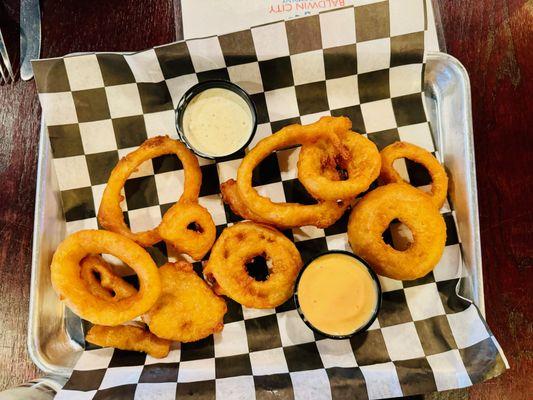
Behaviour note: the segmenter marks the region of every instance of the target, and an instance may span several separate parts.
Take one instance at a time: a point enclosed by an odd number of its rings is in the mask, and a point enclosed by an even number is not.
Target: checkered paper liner
[[[264,25],[229,34],[175,43],[140,52],[127,54],[107,53],[81,55],[33,62],[36,81],[50,139],[68,232],[98,227],[96,214],[110,171],[120,159],[150,137],[166,134],[177,139],[174,108],[185,91],[197,82],[215,78],[233,81],[243,87],[251,96],[257,108],[259,125],[251,149],[258,141],[290,123],[312,123],[322,115],[349,116],[356,131],[365,135],[380,148],[400,139],[436,152],[423,104],[424,38],[427,23],[422,0],[402,2],[391,0],[329,11],[318,15]],[[475,305],[458,296],[456,290],[464,275],[453,209],[448,202],[441,210],[447,225],[447,240],[443,257],[433,272],[418,280],[402,282],[380,277],[383,289],[382,310],[369,331],[348,340],[332,340],[317,335],[302,322],[291,300],[273,310],[248,309],[228,299],[224,330],[199,342],[177,345],[165,359],[156,359],[144,354],[104,348],[84,351],[64,389],[58,394],[57,399],[167,399],[194,394],[201,398],[316,398],[387,398],[464,387],[504,372],[506,359]],[[134,231],[154,227],[183,190],[183,168],[176,156],[164,156],[144,163],[124,186],[123,215]],[[312,201],[295,176],[299,148],[272,153],[254,172],[254,184],[259,192],[277,201],[308,203]],[[229,160],[217,163],[200,158],[203,180],[199,202],[211,212],[219,234],[225,226],[241,220],[221,201],[219,183],[235,176],[244,152]],[[350,249],[346,233],[347,215],[328,229],[305,227],[285,232],[295,243],[305,261],[327,249]],[[430,185],[430,177],[418,165],[407,161],[397,167],[416,186]],[[406,237],[398,224],[385,233],[385,239],[399,246]],[[169,258],[164,243],[148,249],[159,266]],[[195,263],[195,270],[201,274],[201,263]]]

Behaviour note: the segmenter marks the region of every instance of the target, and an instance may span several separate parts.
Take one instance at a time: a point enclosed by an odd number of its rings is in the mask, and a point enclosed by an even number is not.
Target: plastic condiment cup
[[[192,151],[197,155],[203,158],[221,161],[235,158],[236,154],[242,152],[249,145],[255,134],[257,127],[257,114],[255,106],[251,98],[246,91],[239,86],[231,82],[223,80],[207,80],[199,83],[193,86],[186,91],[178,103],[176,110],[176,127],[180,140]],[[208,154],[199,150],[192,145],[187,138],[183,125],[183,117],[186,109],[190,102],[198,95],[204,91],[212,88],[217,88],[230,90],[242,98],[249,107],[251,115],[251,128],[249,136],[243,145],[231,153],[221,156]]]
[[[304,264],[295,282],[294,300],[298,313],[306,325],[318,334],[328,338],[337,340],[346,339],[358,334],[365,332],[374,322],[378,315],[381,305],[382,290],[379,280],[376,274],[367,263],[366,261],[354,254],[347,251],[339,250],[332,250],[330,251],[322,252]],[[376,306],[369,320],[365,324],[349,334],[341,335],[335,335],[324,332],[312,325],[306,317],[301,308],[298,298],[298,287],[302,276],[308,266],[317,259],[328,254],[341,254],[349,256],[355,259],[365,267],[369,273],[374,283],[377,293]]]

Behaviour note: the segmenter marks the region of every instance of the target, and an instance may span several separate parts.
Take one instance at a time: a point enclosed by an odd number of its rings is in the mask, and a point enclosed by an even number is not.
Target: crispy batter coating
[[[112,347],[125,350],[144,352],[155,358],[165,358],[169,353],[171,341],[162,339],[140,326],[128,325],[108,326],[95,325],[91,327],[86,336],[86,341],[93,344],[104,347]]]
[[[165,241],[173,246],[178,252],[187,254],[195,260],[201,260],[211,248],[216,238],[216,228],[212,218],[207,209],[196,203],[190,203],[178,202],[166,212],[158,229],[160,235]]]
[[[279,229],[285,229],[298,228],[299,226],[292,225],[289,223],[283,223],[283,221],[277,221],[274,223],[251,211],[242,200],[237,189],[237,183],[234,179],[230,179],[222,183],[220,187],[223,201],[230,206],[231,210],[236,214],[245,219],[255,222],[273,226]],[[355,204],[355,199],[338,203],[339,207],[335,213],[328,213],[328,219],[323,219],[322,223],[326,226],[329,226],[335,223],[349,208]],[[328,169],[329,176],[333,179],[333,174],[338,174]]]
[[[114,326],[129,321],[144,313],[154,305],[161,292],[161,284],[157,267],[148,252],[133,241],[116,233],[100,230],[83,230],[70,235],[59,245],[54,254],[51,265],[51,281],[54,289],[72,311],[81,317],[95,324]],[[135,271],[139,279],[140,289],[134,295],[115,301],[100,298],[91,292],[81,276],[80,261],[90,254],[111,254],[120,259]]]
[[[336,131],[349,157],[341,157],[335,149],[327,140],[322,140],[312,144],[303,144],[298,160],[298,178],[306,189],[313,197],[323,200],[350,200],[368,189],[370,185],[379,175],[381,163],[381,159],[376,145],[364,136],[351,131],[347,130]],[[345,179],[340,179],[337,169],[343,170],[346,174]]]
[[[193,342],[204,338],[223,329],[223,317],[227,310],[225,301],[214,293],[209,286],[195,273],[191,264],[184,261],[174,263],[168,263],[159,268],[162,284],[162,292],[158,301],[142,318],[148,325],[151,332],[162,338],[183,342]]]
[[[431,198],[434,204],[440,209],[446,200],[448,187],[448,178],[445,169],[431,153],[424,149],[411,143],[403,142],[396,142],[387,146],[380,152],[382,163],[379,179],[381,184],[394,183],[406,183],[393,166],[393,162],[397,159],[402,158],[406,158],[422,165],[427,169],[432,179]]]
[[[247,307],[258,308],[273,308],[285,302],[293,293],[295,280],[302,265],[301,257],[295,245],[286,237],[282,233],[271,227],[253,222],[240,222],[224,230],[213,247],[208,261],[204,269],[204,276],[213,286],[217,293],[224,294]],[[248,274],[246,264],[258,256],[264,257],[270,266],[267,279],[263,281],[258,281]]]
[[[327,227],[343,215],[346,205],[335,201],[320,201],[316,204],[306,205],[295,203],[276,203],[265,197],[260,196],[252,186],[252,174],[254,169],[270,154],[274,151],[296,145],[312,143],[322,139],[327,139],[343,158],[348,156],[335,131],[345,128],[348,119],[344,117],[323,117],[318,121],[312,124],[303,126],[296,124],[284,127],[280,131],[261,140],[243,159],[237,173],[237,187],[240,198],[249,210],[258,215],[264,220],[275,226],[291,226],[295,227],[311,225],[321,228]]]
[[[393,279],[404,280],[412,280],[425,276],[434,268],[440,259],[445,246],[446,238],[446,226],[443,218],[429,196],[418,190],[403,183],[392,183],[378,188],[365,195],[357,204],[351,214],[348,225],[348,238],[353,251],[367,261],[375,270],[379,274]],[[414,241],[405,251],[398,251],[384,242],[382,235],[389,225],[396,218],[409,227],[413,235]]]
[[[129,297],[137,293],[135,288],[119,276],[114,273],[110,265],[100,255],[89,255],[82,260],[80,264],[80,274],[85,283],[92,294],[105,300],[116,301]],[[95,276],[95,272],[99,275],[99,279]]]
[[[157,228],[142,232],[133,233],[125,222],[120,203],[123,198],[120,192],[128,178],[144,161],[167,154],[175,154],[183,164],[185,181],[183,193],[178,201],[191,202],[196,202],[199,195],[202,178],[201,171],[196,157],[184,144],[167,136],[158,136],[147,140],[137,149],[124,157],[119,161],[112,171],[103,194],[98,214],[98,220],[105,229],[118,233],[133,240],[144,247],[153,245],[161,240]]]
[[[264,224],[273,225],[270,221],[251,211],[242,200],[237,188],[236,182],[234,179],[230,179],[222,183],[220,187],[223,201],[230,206],[231,210],[236,214],[245,219]],[[275,226],[278,228],[283,229],[294,228],[292,225],[283,223],[283,221],[279,221]],[[336,220],[339,218],[333,218]],[[334,223],[335,221],[330,222]]]

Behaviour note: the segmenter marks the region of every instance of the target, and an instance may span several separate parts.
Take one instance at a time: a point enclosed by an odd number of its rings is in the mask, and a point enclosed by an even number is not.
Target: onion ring
[[[186,203],[180,202],[171,207],[164,215],[161,223],[158,228],[159,234],[162,238],[173,246],[178,252],[187,254],[195,260],[201,260],[211,248],[216,238],[216,228],[212,218],[208,210],[196,203]],[[195,229],[191,229],[191,225],[194,225]]]
[[[379,179],[382,184],[393,183],[406,183],[393,166],[393,162],[397,159],[402,158],[406,158],[422,165],[427,169],[432,179],[432,187],[430,196],[434,204],[440,209],[446,200],[448,187],[448,178],[445,169],[431,153],[424,149],[411,143],[403,142],[396,142],[382,149],[381,154],[382,165]]]
[[[213,246],[210,257],[204,269],[204,276],[213,285],[215,292],[226,295],[244,306],[254,308],[273,308],[282,304],[293,294],[295,281],[302,264],[301,256],[293,243],[280,232],[271,227],[253,222],[240,222],[224,230]],[[246,264],[258,256],[264,257],[270,265],[268,278],[263,281],[259,281],[248,275]]]
[[[344,117],[323,117],[318,121],[310,125],[302,126],[297,124],[286,126],[276,133],[261,140],[243,159],[238,169],[237,178],[237,188],[242,201],[248,209],[270,223],[275,226],[291,226],[295,227],[311,225],[321,228],[327,227],[343,215],[346,205],[335,201],[326,201],[311,205],[304,205],[296,203],[275,203],[265,197],[260,196],[252,186],[252,172],[264,158],[274,151],[299,144],[313,143],[320,139],[329,139],[332,146],[338,149],[341,155],[345,156],[339,138],[334,132],[347,124]]]
[[[260,223],[275,226],[276,228],[283,229],[296,228],[300,226],[279,221],[275,223],[251,211],[242,200],[237,188],[237,182],[230,178],[227,182],[222,183],[220,187],[223,201],[230,206],[231,210],[236,214],[245,219]],[[324,219],[321,223],[325,226],[329,226],[335,223],[344,213],[351,204],[348,202],[344,202],[334,209],[337,212],[332,212],[327,215],[329,219]]]
[[[138,292],[135,288],[119,276],[115,274],[108,263],[99,255],[89,255],[82,260],[80,264],[80,273],[90,292],[96,296],[109,301],[117,301],[132,296]],[[100,279],[96,279],[95,272],[99,275]]]
[[[230,206],[231,210],[236,214],[245,219],[251,220],[256,222],[269,224],[266,220],[260,216],[254,213],[245,205],[240,196],[234,179],[230,179],[221,184],[220,187],[222,198],[223,201]],[[288,226],[282,226],[279,228],[288,228]]]
[[[196,202],[199,195],[202,177],[197,158],[188,150],[184,144],[167,136],[158,136],[147,140],[137,149],[124,157],[119,161],[112,171],[103,194],[98,214],[98,220],[102,227],[111,231],[118,233],[135,241],[144,247],[153,245],[161,240],[157,228],[142,232],[133,233],[126,224],[120,205],[123,198],[120,193],[127,179],[144,161],[167,154],[175,154],[183,164],[185,180],[183,193],[178,201]]]
[[[443,218],[428,195],[406,184],[392,183],[378,188],[365,195],[356,205],[350,216],[348,226],[348,238],[353,251],[367,261],[379,274],[393,279],[404,280],[413,280],[424,276],[434,268],[440,259],[443,252],[446,240],[446,226]],[[406,250],[399,251],[390,246],[383,241],[382,234],[394,219],[398,219],[411,230],[414,240]]]
[[[184,261],[174,263],[168,263],[159,268],[162,284],[162,292],[158,301],[142,318],[148,325],[151,331],[159,337],[182,342],[190,342],[199,340],[206,337],[215,332],[220,332],[223,328],[223,317],[227,310],[225,301],[214,293],[206,282],[195,273],[191,264]]]
[[[133,241],[113,232],[98,230],[81,230],[67,237],[58,247],[53,257],[51,265],[51,281],[55,290],[73,312],[94,324],[114,326],[129,321],[146,312],[157,300],[161,291],[161,284],[157,267],[147,251]],[[102,299],[91,292],[81,277],[80,270],[80,261],[90,254],[103,254],[101,253],[111,254],[119,258],[137,273],[141,287],[138,292],[132,296],[116,301],[110,301]]]
[[[125,350],[144,352],[155,358],[162,358],[167,356],[169,352],[171,341],[162,339],[153,334],[142,327],[133,325],[106,326],[95,325],[91,327],[86,336],[86,341],[93,344],[104,347],[112,347]]]
[[[352,199],[368,189],[370,185],[379,175],[381,162],[379,152],[375,144],[364,136],[348,130],[336,132],[350,157],[346,158],[339,157],[334,150],[326,140],[322,140],[313,144],[304,144],[301,149],[298,160],[298,178],[306,189],[313,197],[323,200],[345,200]],[[329,174],[325,171],[335,171],[336,167],[339,167],[347,172],[347,179],[341,181],[338,174]]]

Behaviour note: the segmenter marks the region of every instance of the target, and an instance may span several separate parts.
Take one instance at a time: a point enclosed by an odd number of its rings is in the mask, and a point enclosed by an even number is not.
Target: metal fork
[[[3,36],[0,29],[0,74],[1,76],[0,83],[6,83],[6,84],[14,82],[15,79],[11,64]]]

